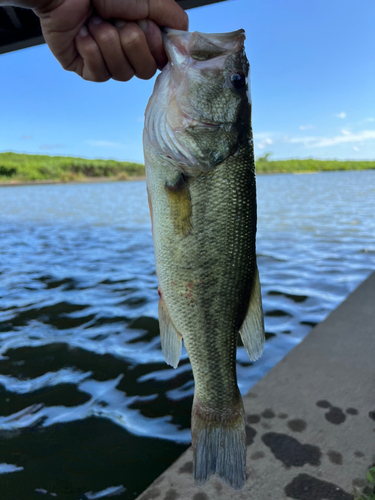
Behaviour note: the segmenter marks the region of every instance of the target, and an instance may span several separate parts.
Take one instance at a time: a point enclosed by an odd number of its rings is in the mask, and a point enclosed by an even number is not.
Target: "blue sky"
[[[375,159],[375,2],[371,0],[283,0],[232,0],[188,11],[191,31],[215,32],[228,31],[244,28],[247,34],[246,49],[251,67],[251,84],[253,107],[253,124],[256,157],[271,151],[274,158],[306,158]],[[0,56],[0,151],[10,151],[43,154],[79,156],[93,158],[113,158],[143,162],[142,141],[143,115],[154,81],[91,83],[63,70],[45,45],[6,54]]]

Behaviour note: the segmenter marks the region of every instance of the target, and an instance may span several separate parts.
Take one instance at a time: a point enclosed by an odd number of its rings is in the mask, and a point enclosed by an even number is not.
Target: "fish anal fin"
[[[175,369],[178,365],[181,355],[182,341],[182,337],[176,330],[171,320],[165,305],[163,298],[160,298],[159,303],[159,324],[162,350],[166,363],[170,365]]]
[[[264,324],[260,284],[258,268],[256,266],[254,275],[252,288],[248,310],[244,321],[240,330],[241,338],[251,361],[256,361],[261,355],[263,351],[265,339]]]

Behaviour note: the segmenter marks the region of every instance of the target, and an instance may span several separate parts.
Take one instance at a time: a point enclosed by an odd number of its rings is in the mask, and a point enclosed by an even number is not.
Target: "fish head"
[[[245,35],[244,30],[220,34],[191,33],[168,29],[164,35],[165,47],[169,62],[159,77],[146,112],[146,126],[148,137],[159,149],[160,155],[167,158],[187,174],[191,175],[210,170],[238,151],[242,144],[251,140],[251,107],[249,87],[249,65],[244,48]]]

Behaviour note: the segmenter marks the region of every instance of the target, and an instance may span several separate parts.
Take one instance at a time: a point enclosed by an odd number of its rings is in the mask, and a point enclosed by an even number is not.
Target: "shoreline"
[[[142,181],[146,180],[146,176],[132,176],[126,179],[120,179],[116,177],[86,177],[88,178],[69,180],[65,181],[57,179],[50,179],[35,181],[12,180],[7,182],[0,181],[0,187],[24,186],[37,185],[77,184],[103,183],[137,181]],[[320,170],[318,171],[310,170],[308,171],[282,172],[257,172],[256,176],[271,175],[289,175],[287,174],[298,175],[315,174],[331,172],[338,172],[359,171],[357,170]],[[360,169],[363,170],[374,170],[372,169]]]
[[[135,176],[125,179],[119,179],[115,177],[89,177],[81,179],[77,179],[65,181],[57,179],[34,181],[13,180],[8,182],[0,181],[0,187],[11,187],[37,185],[43,185],[72,184],[78,184],[101,183],[120,182],[137,181],[141,181],[146,180],[146,176]]]

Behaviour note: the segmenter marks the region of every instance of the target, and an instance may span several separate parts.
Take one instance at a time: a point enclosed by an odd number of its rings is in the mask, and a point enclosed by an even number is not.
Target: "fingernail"
[[[126,25],[127,23],[128,22],[118,19],[117,18],[114,22],[114,26],[117,28],[120,28]]]
[[[82,26],[79,31],[77,36],[84,37],[88,35],[88,31],[86,27],[87,26]]]
[[[144,19],[142,20],[137,21],[138,26],[140,27],[143,32],[147,32],[146,31],[148,27],[148,21]]]
[[[97,16],[95,16],[90,19],[91,24],[98,25],[103,22],[103,19]]]

